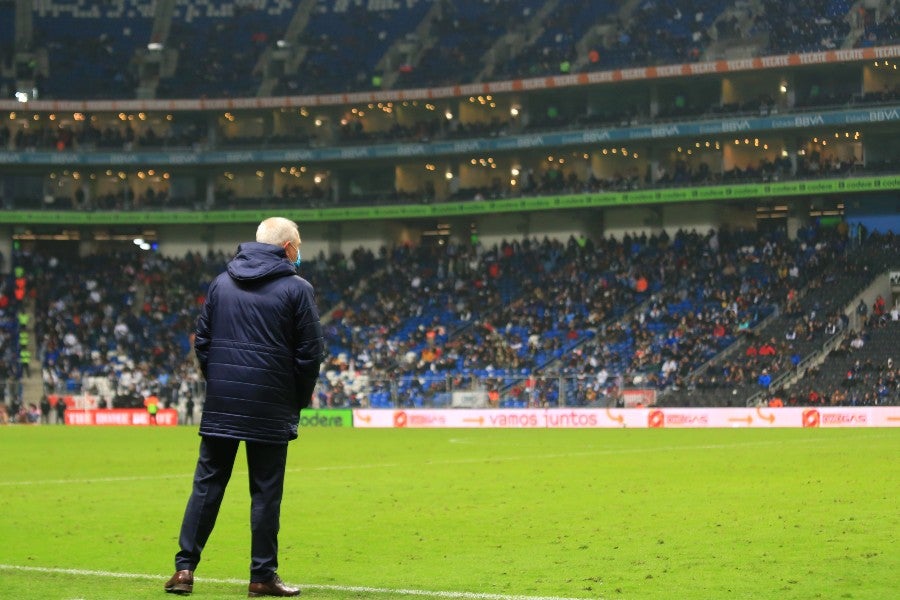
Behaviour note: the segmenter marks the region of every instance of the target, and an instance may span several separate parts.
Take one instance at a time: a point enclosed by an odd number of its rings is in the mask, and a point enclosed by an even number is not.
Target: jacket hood
[[[297,274],[296,270],[287,260],[285,250],[278,246],[255,242],[239,244],[237,255],[228,263],[227,272],[234,280],[245,281],[258,280]]]

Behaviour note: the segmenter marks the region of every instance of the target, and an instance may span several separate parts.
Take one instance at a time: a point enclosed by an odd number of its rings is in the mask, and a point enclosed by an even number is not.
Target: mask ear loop
[[[296,259],[292,263],[295,268],[299,268],[301,263],[301,255],[299,243],[296,248]],[[288,246],[293,247],[292,243],[288,241],[284,244],[284,249],[287,256],[287,250]]]

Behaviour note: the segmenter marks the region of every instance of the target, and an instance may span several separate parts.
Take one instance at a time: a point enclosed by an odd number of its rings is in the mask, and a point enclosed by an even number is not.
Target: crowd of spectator
[[[726,397],[735,405],[743,406],[754,398],[762,402],[768,393],[782,388],[786,379],[806,368],[804,363],[808,357],[817,355],[829,341],[839,339],[843,340],[836,350],[839,354],[855,350],[853,346],[863,344],[867,336],[854,329],[848,314],[848,302],[871,281],[875,274],[891,267],[900,245],[896,236],[871,236],[859,247],[851,248],[847,238],[841,232],[816,244],[816,252],[806,269],[804,286],[799,286],[790,268],[786,275],[792,285],[779,291],[779,311],[765,327],[743,332],[739,341],[732,348],[693,373],[671,393],[666,395],[665,402],[672,405],[701,405],[714,399]],[[880,324],[886,323],[891,313],[882,306]],[[815,369],[809,369],[809,376],[815,375]]]
[[[178,390],[175,381],[197,381],[199,376],[190,359],[190,334],[208,282],[223,260],[222,256],[201,257],[193,253],[178,261],[162,259],[151,253],[104,255],[86,257],[48,256],[37,253],[22,253],[17,259],[33,276],[35,335],[39,350],[42,378],[47,391],[53,393],[80,391],[96,394],[105,392],[112,396],[113,406],[127,406],[152,393],[171,402]]]
[[[192,356],[192,333],[209,281],[222,270],[229,257],[222,253],[189,253],[181,259],[168,258],[135,249],[130,251],[81,257],[68,254],[16,251],[15,264],[30,276],[29,298],[33,300],[36,358],[46,394],[88,394],[99,399],[98,408],[142,406],[143,399],[152,394],[160,398],[164,407],[176,406],[195,396],[203,382]],[[339,303],[361,274],[348,268],[342,256],[309,260],[315,271],[317,291],[324,306]],[[0,340],[4,353],[0,366],[8,369],[11,380],[22,376],[15,345],[9,342],[6,326],[0,329]],[[15,406],[7,398],[15,416],[22,408],[21,401]],[[0,296],[0,310],[5,309],[5,294]]]
[[[722,231],[710,233],[706,236],[682,235],[680,241],[684,251],[669,258],[665,287],[652,301],[625,321],[621,321],[568,358],[568,369],[582,369],[581,355],[608,357],[593,368],[605,382],[612,375],[620,376],[615,386],[651,387],[660,391],[725,386],[723,379],[739,380],[748,375],[729,364],[718,374],[689,377],[703,364],[751,332],[760,321],[779,307],[783,294],[802,286],[832,252],[831,242],[811,245],[801,241],[789,241],[777,235],[763,236]],[[761,353],[765,356],[775,353],[767,344]],[[606,399],[615,398],[614,394],[602,394]]]
[[[805,371],[802,379],[787,389],[772,389],[764,400],[771,407],[790,406],[865,406],[896,405],[900,400],[900,369],[894,362],[893,355],[882,348],[875,354],[866,351],[866,347],[874,337],[887,335],[894,340],[900,328],[900,311],[895,307],[892,312],[873,313],[861,325],[860,329],[850,332],[839,345],[832,349],[823,363],[812,366]]]
[[[584,70],[603,70],[623,67],[695,62],[712,59],[705,54],[713,43],[753,45],[759,55],[821,51],[842,47],[854,27],[864,27],[865,32],[857,45],[874,45],[890,43],[897,38],[894,9],[889,6],[883,10],[867,12],[864,8],[851,9],[852,2],[836,0],[825,3],[808,0],[790,3],[767,0],[761,3],[722,3],[705,0],[684,0],[665,2],[646,0],[638,3],[630,13],[619,13],[617,4],[598,15],[590,15],[588,23],[609,31],[592,44],[578,44],[585,30],[582,22],[589,11],[577,3],[567,3],[565,9],[557,11],[559,17],[573,19],[567,28],[581,33],[575,39],[560,31],[550,36],[541,36],[502,64],[495,72],[506,77],[532,77],[568,73],[580,64]],[[547,29],[556,31],[555,19],[549,19]]]
[[[785,54],[793,52],[807,52],[839,49],[851,31],[850,14],[851,1],[836,1],[824,3],[817,0],[801,0],[789,3],[785,3],[774,0],[763,0],[762,9],[756,16],[752,29],[767,34],[768,42],[764,52],[768,54]]]
[[[647,0],[640,3],[627,24],[618,23],[613,44],[599,49],[597,60],[589,62],[590,67],[606,69],[628,65],[644,65],[695,62],[702,58],[705,47],[710,41],[709,30],[713,22],[726,7],[723,3],[706,0],[679,0],[675,2],[666,2],[655,0]]]
[[[484,390],[493,406],[606,406],[616,402],[623,387],[655,388],[660,393],[701,394],[713,404],[731,401],[724,396],[736,387],[774,392],[777,377],[797,367],[813,348],[849,327],[838,306],[825,303],[829,290],[844,284],[851,295],[864,281],[851,279],[869,245],[898,249],[893,236],[853,248],[841,232],[809,228],[792,241],[779,234],[729,230],[631,235],[622,238],[514,239],[486,247],[477,239],[366,250],[307,259],[302,268],[316,288],[329,350],[316,396],[319,406],[447,405],[454,390]],[[166,258],[147,251],[80,257],[20,251],[13,260],[30,275],[38,362],[46,393],[88,393],[102,398],[101,407],[139,406],[143,398],[154,394],[167,406],[178,406],[197,393],[202,381],[191,357],[191,333],[208,284],[229,259],[223,253]],[[848,371],[847,381],[832,387],[791,388],[778,395],[785,405],[807,402],[812,391],[824,403],[862,404],[896,398],[896,369],[881,369],[884,355],[862,356]],[[854,356],[879,328],[889,327],[900,314],[882,301],[874,304],[866,327],[848,335],[833,353]],[[759,336],[758,326],[769,314],[781,314],[780,332]],[[6,329],[0,328],[6,368],[18,367]],[[736,346],[740,351],[719,359]]]
[[[406,378],[420,389],[418,402],[434,401],[447,387],[464,386],[471,377],[478,377],[510,397],[529,397],[533,403],[605,403],[615,398],[622,385],[678,389],[726,386],[726,378],[755,379],[761,374],[753,364],[725,365],[720,376],[713,371],[693,381],[686,376],[741,337],[747,336],[761,319],[778,307],[791,311],[789,299],[800,288],[815,281],[822,267],[838,259],[847,248],[838,237],[793,241],[745,234],[712,233],[706,236],[681,233],[673,241],[638,237],[624,244],[610,241],[584,251],[576,239],[567,243],[524,241],[505,244],[482,253],[482,265],[473,271],[482,275],[471,284],[459,283],[459,269],[439,269],[456,274],[449,281],[414,278],[378,284],[380,295],[365,306],[366,320],[349,311],[328,327],[343,340],[326,371],[337,397],[325,386],[319,388],[323,405],[366,402],[361,392],[348,392],[361,376],[384,384]],[[799,361],[788,341],[768,340],[753,344],[752,357],[776,374],[785,360]],[[388,318],[397,319],[413,313],[417,320],[397,338],[381,324]],[[470,302],[465,294],[449,307],[443,295],[450,286],[458,290],[477,290],[477,302]],[[426,298],[406,300],[398,294],[385,292],[392,287],[427,291]],[[533,264],[535,248],[544,254],[559,252],[553,268],[546,268],[546,259]],[[604,271],[611,256],[614,264],[627,265],[626,271]],[[556,397],[559,380],[570,381],[563,398]],[[418,261],[412,265],[412,273],[428,273]],[[808,335],[800,318],[794,328],[802,335]],[[506,273],[520,285],[504,287]],[[415,394],[401,397],[412,406],[417,402]],[[535,385],[554,389],[546,394],[535,392]],[[647,304],[627,316],[644,299]],[[697,270],[683,268],[688,264],[701,266]],[[457,257],[460,248],[446,249]],[[541,286],[532,286],[539,273]],[[393,259],[406,265],[401,254]]]

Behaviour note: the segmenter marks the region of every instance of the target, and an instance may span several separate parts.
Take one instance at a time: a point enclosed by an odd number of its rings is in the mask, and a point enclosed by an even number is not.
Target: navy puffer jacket
[[[304,279],[296,275],[294,267],[288,262],[283,247],[253,242],[241,244],[235,257],[209,287],[205,304],[198,320],[195,339],[195,352],[208,385],[199,434],[269,443],[285,443],[297,437],[300,410],[309,405],[323,357],[323,338],[312,286]]]

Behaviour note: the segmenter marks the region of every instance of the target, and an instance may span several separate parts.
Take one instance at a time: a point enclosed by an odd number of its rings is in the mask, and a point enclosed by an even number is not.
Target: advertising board
[[[150,417],[146,410],[140,409],[70,409],[65,412],[65,425],[72,425],[121,426],[151,426]],[[174,409],[160,409],[156,416],[156,426],[174,426],[178,424],[178,412]]]
[[[353,423],[353,417],[352,410],[348,409],[305,409],[301,411],[299,425],[300,429],[313,427],[319,428],[352,427]]]
[[[535,428],[797,428],[824,427],[900,427],[900,407],[886,407],[758,408],[680,408],[530,409],[449,409],[439,410],[417,409],[354,409],[353,416],[354,427],[369,428],[501,428],[510,429]]]

